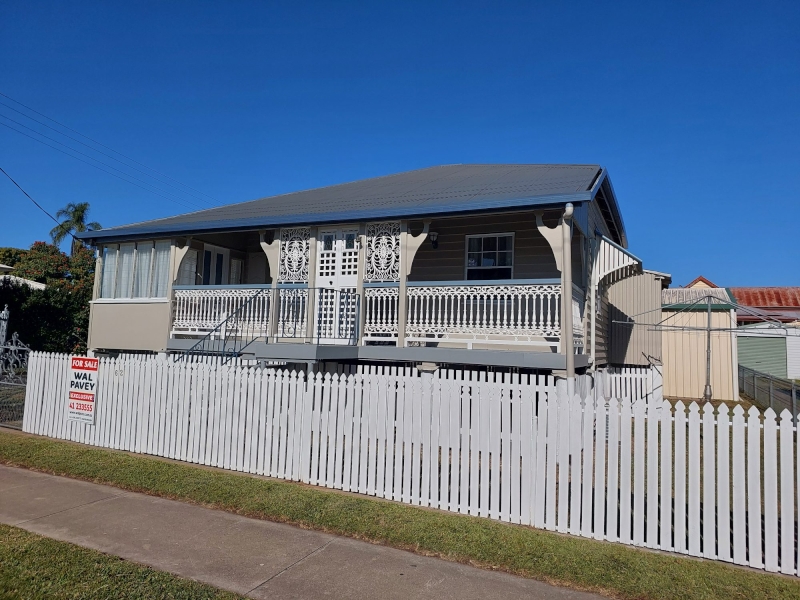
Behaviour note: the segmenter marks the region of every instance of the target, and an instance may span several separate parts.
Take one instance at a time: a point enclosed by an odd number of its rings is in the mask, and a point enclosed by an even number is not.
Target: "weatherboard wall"
[[[654,327],[661,321],[661,294],[663,277],[650,272],[646,272],[611,283],[608,290],[608,313],[610,336],[610,345],[608,363],[612,365],[626,365],[645,366],[662,361],[662,335],[660,330]]]
[[[466,279],[465,269],[467,236],[514,233],[513,279],[560,279],[553,252],[548,243],[538,230],[533,212],[527,211],[520,213],[503,213],[487,215],[478,215],[461,218],[433,219],[429,230],[438,233],[438,247],[434,249],[431,242],[426,240],[418,250],[412,265],[409,281],[458,281]],[[577,233],[573,238],[572,252],[573,282],[583,286],[583,251],[582,236]],[[556,213],[549,213],[544,220],[545,226],[554,227],[559,222]],[[412,234],[418,233],[412,229]]]

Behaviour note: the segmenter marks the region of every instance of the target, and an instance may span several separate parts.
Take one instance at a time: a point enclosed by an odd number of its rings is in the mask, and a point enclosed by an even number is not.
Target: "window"
[[[466,280],[482,280],[511,279],[513,275],[513,247],[514,235],[510,233],[503,234],[466,236]]]
[[[100,298],[165,298],[167,294],[171,243],[167,241],[128,243],[103,247],[103,263],[101,275]]]

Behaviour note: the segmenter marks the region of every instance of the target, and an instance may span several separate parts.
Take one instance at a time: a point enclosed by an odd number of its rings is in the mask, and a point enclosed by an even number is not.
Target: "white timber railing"
[[[789,411],[758,410],[696,402],[672,404],[654,393],[649,399],[604,397],[595,386],[571,397],[552,377],[531,375],[499,379],[492,374],[461,371],[455,377],[402,373],[309,374],[274,368],[202,363],[175,363],[162,358],[100,358],[94,425],[67,420],[70,356],[31,353],[23,423],[25,432],[289,480],[584,537],[731,563],[796,576],[798,572],[797,510],[800,499],[797,427]]]
[[[414,344],[441,340],[456,340],[470,347],[475,343],[518,344],[558,347],[561,331],[560,314],[561,288],[559,284],[512,283],[506,284],[458,284],[431,284],[409,283],[407,290],[406,341]],[[364,340],[396,340],[398,332],[399,304],[399,290],[397,286],[365,287],[365,315]],[[573,293],[573,325],[575,332],[575,346],[583,348],[583,296],[577,288]]]
[[[174,291],[174,314],[172,326],[172,334],[205,334],[215,329],[229,316],[237,311],[266,286],[256,287],[224,286],[175,286]],[[238,324],[249,333],[259,335],[268,335],[271,300],[271,294],[260,294],[239,317]]]
[[[204,335],[212,331],[249,301],[254,299],[230,326],[252,336],[268,338],[352,337],[356,331],[356,313],[364,306],[364,340],[397,342],[400,311],[398,285],[374,284],[365,286],[362,303],[353,291],[321,288],[315,291],[303,286],[281,286],[261,294],[268,286],[183,286],[175,288],[174,313],[172,335],[191,336]],[[409,284],[407,289],[406,342],[412,344],[446,340],[471,347],[475,344],[512,344],[558,348],[561,334],[561,285],[549,283],[465,284]],[[573,323],[576,350],[581,352],[583,345],[583,299],[579,288],[573,290]],[[315,298],[317,315],[311,328],[308,323],[309,293]],[[278,303],[272,316],[273,299],[277,293]],[[277,319],[275,330],[271,331],[270,320]]]

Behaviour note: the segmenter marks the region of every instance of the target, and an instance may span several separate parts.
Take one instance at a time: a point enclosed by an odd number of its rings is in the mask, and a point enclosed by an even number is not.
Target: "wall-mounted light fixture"
[[[429,232],[428,235],[431,241],[432,246],[433,250],[438,248],[438,233],[436,232]]]

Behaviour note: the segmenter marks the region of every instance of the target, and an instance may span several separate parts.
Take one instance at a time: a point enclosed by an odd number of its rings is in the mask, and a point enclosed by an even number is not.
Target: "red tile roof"
[[[733,287],[729,289],[738,303],[747,306],[761,308],[800,308],[800,287]]]

